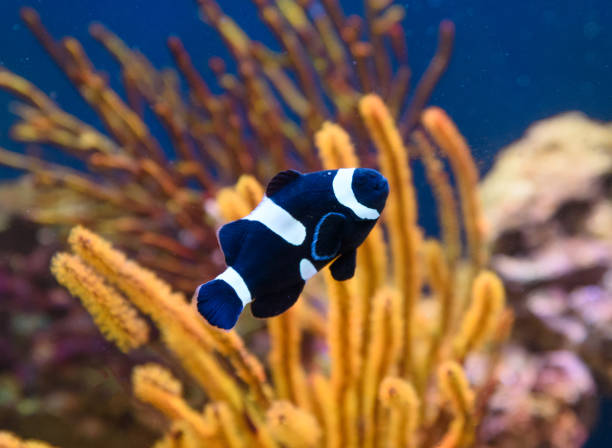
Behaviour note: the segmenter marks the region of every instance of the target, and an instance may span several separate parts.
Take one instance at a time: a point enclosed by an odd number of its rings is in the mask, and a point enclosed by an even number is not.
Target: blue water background
[[[402,2],[407,8],[406,25],[411,64],[416,77],[422,73],[435,49],[438,23],[445,18],[451,18],[456,25],[457,35],[451,67],[437,88],[431,102],[445,108],[455,120],[471,145],[482,174],[490,167],[499,148],[519,138],[530,123],[569,110],[579,110],[596,119],[612,121],[612,0],[561,1],[557,0],[522,0],[501,2],[486,0],[412,0]],[[18,17],[19,8],[28,5],[37,9],[46,25],[55,37],[72,35],[81,41],[96,67],[109,73],[113,86],[119,87],[118,70],[109,55],[88,35],[87,26],[93,21],[99,21],[118,34],[130,45],[139,49],[158,67],[172,65],[165,39],[174,34],[181,38],[204,77],[214,84],[214,79],[207,67],[207,58],[216,54],[229,61],[229,55],[215,31],[200,20],[194,2],[189,0],[162,1],[126,0],[0,0],[0,64],[27,78],[53,97],[67,111],[98,127],[100,123],[44,52]],[[251,2],[246,0],[220,1],[225,11],[237,20],[252,37],[278,48],[274,38],[261,23]],[[12,98],[0,91],[0,146],[17,150],[20,146],[9,139],[7,132],[14,119],[7,109]],[[610,446],[609,435],[606,443],[606,429],[612,428],[612,418],[608,404],[604,420],[589,446]],[[435,232],[435,213],[432,206],[420,211],[422,225]],[[343,0],[346,12],[361,13],[361,2]],[[152,123],[155,135],[165,144],[170,144],[160,127]],[[0,178],[15,177],[15,171],[0,167]],[[417,187],[424,187],[425,179],[417,175]]]

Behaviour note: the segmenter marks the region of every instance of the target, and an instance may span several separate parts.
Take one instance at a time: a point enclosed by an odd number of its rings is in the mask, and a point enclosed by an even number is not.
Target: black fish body
[[[361,168],[333,170],[304,174],[293,171],[280,172],[269,184],[264,199],[247,217],[224,225],[219,232],[219,238],[228,268],[215,279],[199,287],[196,292],[199,312],[212,324],[225,329],[232,328],[246,303],[253,302],[251,308],[255,317],[271,317],[283,312],[295,303],[304,286],[306,280],[333,260],[330,273],[337,280],[346,280],[354,275],[356,250],[374,226],[384,206],[388,193],[388,182],[375,170]]]

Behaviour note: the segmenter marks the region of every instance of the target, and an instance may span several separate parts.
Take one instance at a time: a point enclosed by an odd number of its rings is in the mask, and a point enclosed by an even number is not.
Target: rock
[[[533,354],[516,345],[510,345],[503,351],[500,363],[497,368],[499,381],[495,391],[488,401],[485,414],[479,428],[479,446],[536,448],[545,446],[555,448],[572,448],[582,446],[586,440],[595,415],[595,385],[588,369],[579,357],[568,351],[556,351]],[[476,355],[467,361],[468,374],[473,369],[473,365],[479,362]]]
[[[509,297],[518,313],[514,336],[526,346],[535,350],[569,349],[580,355],[595,373],[601,386],[609,392],[612,388],[612,125],[594,121],[581,114],[572,112],[535,123],[521,139],[501,151],[494,167],[482,182],[481,195],[489,227],[489,241],[493,267],[505,281]]]

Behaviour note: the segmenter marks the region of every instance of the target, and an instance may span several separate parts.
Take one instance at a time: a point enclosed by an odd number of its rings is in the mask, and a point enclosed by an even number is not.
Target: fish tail
[[[221,279],[215,279],[211,281],[201,285],[196,289],[197,307],[199,312],[211,325],[228,330],[233,328],[243,308],[243,304],[236,292],[227,282]]]

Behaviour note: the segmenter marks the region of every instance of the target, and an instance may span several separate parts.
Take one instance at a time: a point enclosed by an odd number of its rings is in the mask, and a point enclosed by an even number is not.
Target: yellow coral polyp
[[[173,421],[184,421],[194,433],[201,437],[202,442],[215,435],[218,429],[216,424],[205,419],[203,415],[190,408],[180,395],[182,391],[182,386],[165,368],[155,364],[147,364],[134,368],[132,379],[134,393],[137,398],[153,405]]]
[[[127,352],[143,345],[148,341],[149,331],[147,323],[139,316],[134,308],[112,287],[106,284],[102,278],[82,261],[79,257],[65,253],[59,253],[52,259],[51,270],[60,284],[64,285],[72,294],[78,297],[92,316],[97,326],[105,337],[116,344],[121,351]]]
[[[379,395],[382,403],[389,407],[405,408],[413,417],[414,424],[408,426],[413,432],[418,424],[418,419],[419,399],[413,386],[408,382],[401,378],[395,377],[387,377],[380,383]]]
[[[393,377],[387,377],[380,383],[379,396],[382,404],[389,409],[390,413],[387,430],[387,446],[394,447],[407,446],[411,447],[414,446],[414,441],[415,433],[420,423],[420,401],[414,388],[411,384],[401,378]]]
[[[149,388],[155,388],[171,396],[181,396],[182,392],[182,385],[168,370],[157,364],[146,364],[136,368],[133,373],[133,379],[134,391],[137,396],[141,396],[143,391]]]
[[[454,361],[446,361],[438,367],[438,381],[441,390],[445,398],[450,401],[455,415],[467,418],[471,416],[474,410],[474,393],[471,389],[464,371],[460,364]]]
[[[501,313],[505,305],[505,294],[503,284],[497,275],[490,271],[482,271],[475,279],[473,283],[470,305],[463,318],[458,334],[456,335],[454,343],[455,355],[458,359],[462,359],[469,351],[478,349],[485,342],[490,338],[500,319]]]
[[[150,271],[145,270],[126,258],[124,254],[113,249],[109,243],[96,234],[78,225],[70,233],[68,240],[70,246],[75,253],[110,282],[120,288],[140,310],[156,319],[160,318],[165,311],[164,305],[171,301],[172,292],[168,285],[161,281]],[[147,293],[153,293],[162,298],[162,303],[152,300]]]
[[[437,448],[446,448],[465,447],[472,446],[473,442],[475,427],[474,417],[475,395],[474,391],[471,389],[463,368],[457,362],[450,360],[441,364],[438,369],[438,383],[444,398],[450,402],[453,411],[454,417],[445,435],[437,446]]]
[[[310,414],[298,408],[286,401],[277,401],[272,403],[266,414],[266,423],[271,433],[276,440],[289,448],[316,448],[321,436],[321,430],[315,418]]]

